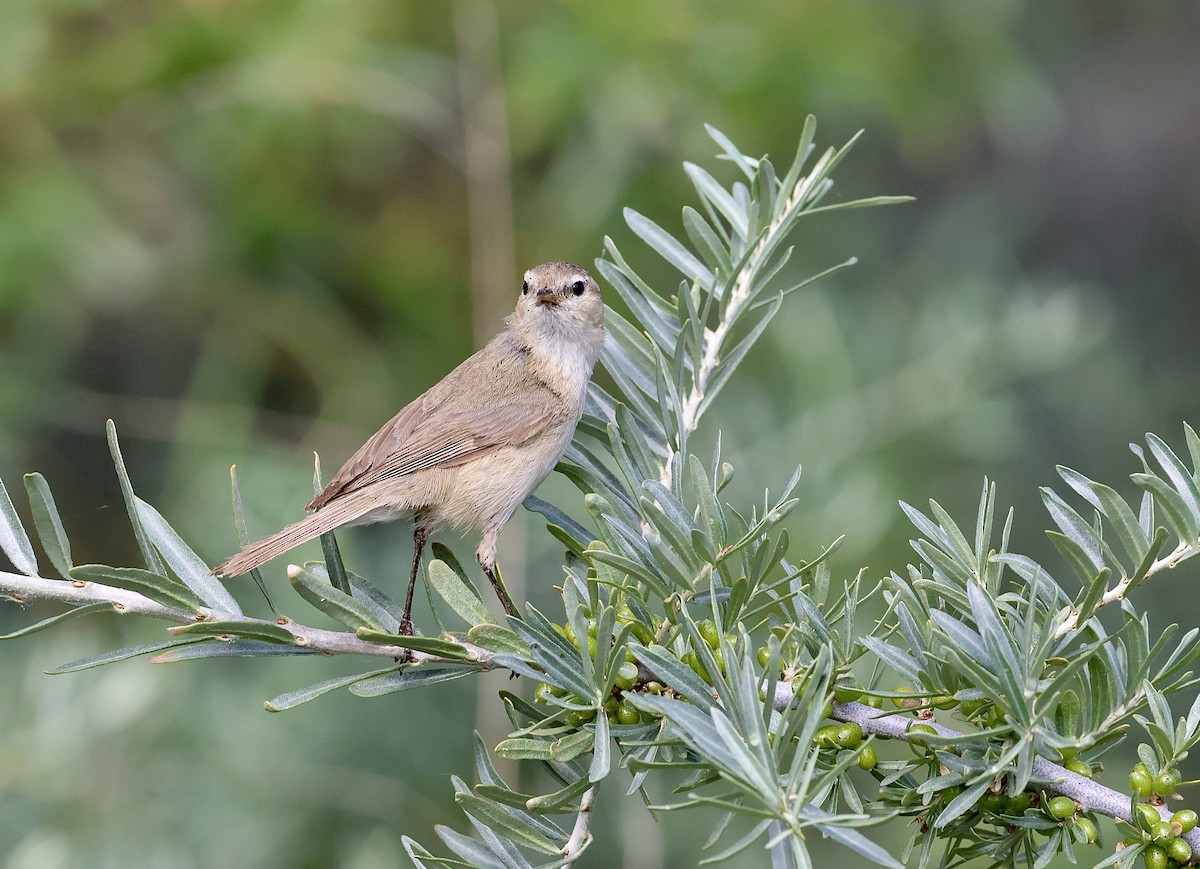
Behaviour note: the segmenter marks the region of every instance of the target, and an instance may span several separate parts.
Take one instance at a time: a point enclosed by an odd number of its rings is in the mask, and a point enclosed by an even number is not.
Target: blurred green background
[[[235,547],[228,515],[228,466],[238,463],[252,534],[297,518],[310,490],[311,450],[322,452],[328,474],[375,428],[498,329],[526,266],[560,257],[590,265],[608,233],[649,277],[673,280],[622,224],[627,204],[674,230],[692,194],[679,162],[693,159],[728,177],[702,127],[711,121],[745,150],[789,161],[806,112],[818,115],[821,146],[868,132],[840,169],[834,199],[908,192],[916,203],[802,222],[789,275],[801,278],[856,254],[862,262],[792,299],[707,420],[706,444],[721,430],[743,504],[803,462],[802,507],[789,518],[797,558],[847,533],[835,570],[847,577],[866,564],[875,578],[906,563],[909,532],[895,502],[936,497],[960,518],[972,515],[983,475],[999,480],[1001,503],[1017,505],[1017,547],[1046,556],[1038,485],[1052,484],[1057,461],[1109,482],[1137,469],[1124,444],[1153,429],[1178,446],[1184,418],[1196,424],[1200,254],[1200,8],[1195,3],[1037,2],[547,2],[475,0],[2,0],[0,11],[0,474],[24,510],[19,475],[37,468],[53,486],[79,562],[137,563],[103,437],[104,419],[116,419],[134,483],[213,564]],[[0,867],[389,867],[403,864],[401,833],[435,847],[434,823],[462,828],[447,774],[470,777],[471,729],[497,734],[495,692],[509,686],[501,675],[368,702],[341,692],[279,717],[262,712],[260,700],[355,668],[345,660],[217,661],[157,667],[140,660],[72,676],[44,677],[42,670],[107,648],[162,638],[162,624],[84,621],[0,649]],[[652,823],[616,782],[602,796],[590,866],[693,866],[704,838],[693,818]],[[500,562],[547,606],[560,554],[533,517],[521,516],[505,531]],[[407,572],[408,528],[387,525],[341,535],[350,566],[397,590]],[[1182,576],[1165,576],[1144,591],[1154,618],[1196,624],[1197,608]],[[50,613],[0,606],[0,633]],[[579,514],[579,495],[558,479],[540,493]],[[276,595],[296,615],[279,562],[267,574]],[[252,587],[236,586],[252,611],[265,610]],[[736,866],[766,865],[754,851]]]

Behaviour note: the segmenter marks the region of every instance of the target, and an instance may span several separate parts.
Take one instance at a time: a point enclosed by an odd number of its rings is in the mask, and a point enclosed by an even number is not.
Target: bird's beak
[[[540,304],[548,304],[557,306],[563,302],[565,297],[562,293],[553,289],[548,288],[538,290],[536,294],[536,301]]]

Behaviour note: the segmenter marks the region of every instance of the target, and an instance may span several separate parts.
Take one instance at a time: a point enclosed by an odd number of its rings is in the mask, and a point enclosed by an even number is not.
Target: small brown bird
[[[339,527],[413,517],[415,550],[400,631],[410,635],[412,599],[423,550],[429,535],[446,527],[483,531],[475,556],[509,615],[517,615],[495,571],[496,546],[499,533],[517,509],[556,465],[569,443],[580,418],[587,386],[604,339],[604,306],[598,285],[585,270],[568,262],[550,262],[527,270],[515,312],[506,320],[507,328],[391,419],[355,453],[307,507],[310,515],[269,537],[249,545],[213,570],[214,575],[239,576],[300,544]]]

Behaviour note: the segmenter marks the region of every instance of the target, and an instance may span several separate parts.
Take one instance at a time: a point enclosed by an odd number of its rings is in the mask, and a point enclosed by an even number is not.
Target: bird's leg
[[[505,586],[500,572],[496,562],[496,545],[499,528],[487,528],[476,552],[477,560],[491,584],[498,599],[508,615],[519,619],[520,615]]]
[[[415,587],[420,567],[423,551],[428,538],[428,532],[424,526],[418,522],[414,527],[414,554],[403,614],[399,629],[400,636],[413,636],[413,627],[411,619],[411,612]]]

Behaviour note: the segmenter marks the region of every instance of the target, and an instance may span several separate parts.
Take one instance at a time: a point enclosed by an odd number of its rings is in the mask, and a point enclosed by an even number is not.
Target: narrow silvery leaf
[[[703,200],[717,210],[726,220],[735,234],[744,239],[748,234],[748,218],[744,210],[729,192],[716,181],[711,174],[696,164],[685,162],[684,168]]]
[[[630,208],[626,208],[623,213],[629,228],[679,271],[689,282],[697,280],[706,288],[712,289],[713,281],[713,273],[681,243],[672,235],[651,219]]]
[[[698,250],[712,269],[719,272],[723,280],[729,276],[731,268],[727,250],[719,237],[702,215],[690,206],[685,206],[682,215],[685,230],[694,247]],[[714,293],[719,293],[719,287],[714,287]]]
[[[620,270],[629,280],[637,290],[641,294],[665,314],[669,315],[672,309],[670,304],[643,280],[628,264],[613,241],[609,236],[605,236],[604,243],[606,251]]]
[[[208,638],[188,638],[160,643],[142,645],[115,650],[77,660],[46,671],[47,675],[56,675],[69,673],[101,666],[112,663],[185,645],[206,642]]]
[[[430,584],[457,615],[470,625],[496,621],[489,611],[483,604],[477,593],[464,582],[449,566],[439,559],[435,559],[427,565],[427,576]]]
[[[1160,509],[1164,519],[1179,539],[1189,541],[1195,540],[1200,534],[1200,518],[1192,515],[1179,493],[1162,479],[1152,474],[1132,474],[1131,479],[1153,496],[1156,507]]]
[[[25,476],[24,480],[33,516],[35,527],[44,551],[60,575],[66,578],[72,565],[70,547],[68,539],[52,495],[44,477],[37,472]]]
[[[41,631],[63,622],[84,616],[105,612],[115,612],[111,603],[95,603],[73,607],[66,611],[15,631],[8,634],[0,635],[0,641],[14,639]]]
[[[335,588],[327,579],[324,571],[319,575],[309,566],[291,565],[288,570],[289,581],[298,594],[315,607],[331,617],[353,629],[363,626],[385,631],[385,625],[373,609]]]
[[[420,668],[413,670],[396,671],[356,681],[350,685],[350,693],[362,697],[374,697],[453,680],[474,673],[473,669],[455,667],[457,668],[431,669]]]
[[[465,812],[494,831],[500,833],[509,841],[545,854],[559,854],[559,847],[529,825],[490,801],[469,793],[456,794],[456,799]]]
[[[347,676],[340,676],[317,683],[304,688],[284,693],[264,702],[264,708],[270,712],[279,712],[293,708],[330,692],[353,684],[362,680],[395,671],[395,666],[363,673],[358,673]]]
[[[1200,525],[1200,488],[1192,474],[1164,441],[1152,433],[1148,433],[1146,438],[1152,452],[1181,498],[1193,520],[1193,525]]]
[[[71,579],[83,582],[93,582],[133,590],[167,607],[198,611],[204,607],[204,602],[193,592],[181,583],[139,568],[119,568],[93,564],[74,566],[69,573]]]
[[[138,507],[138,500],[135,495],[124,462],[113,420],[109,419],[106,423],[106,434],[109,448],[135,538],[147,570],[162,575],[166,573],[166,568],[143,526]]]
[[[235,534],[240,546],[244,548],[250,541],[245,518],[236,469],[236,465],[230,467],[231,489],[231,497]],[[272,612],[278,612],[271,599],[262,576],[261,570],[256,567],[249,572]]]
[[[16,569],[28,576],[36,576],[38,572],[37,562],[32,546],[2,481],[0,481],[0,548],[5,554]]]
[[[1105,566],[1099,543],[1090,525],[1051,489],[1043,486],[1040,491],[1047,510],[1064,535],[1072,540],[1083,552],[1096,570]]]
[[[709,136],[720,146],[726,157],[735,163],[748,179],[754,178],[761,161],[743,154],[727,136],[714,126],[706,123],[704,127]]]
[[[252,619],[240,620],[230,620],[194,622],[169,628],[170,632],[177,635],[216,637],[230,636],[286,645],[295,644],[296,636],[284,627],[273,622]]]
[[[392,634],[364,627],[360,627],[355,630],[355,635],[364,641],[410,649],[443,658],[455,660],[465,660],[471,657],[471,652],[459,643],[435,637]]]
[[[213,576],[206,565],[187,545],[154,507],[135,496],[135,504],[140,520],[148,539],[178,578],[211,607],[232,615],[240,615],[242,611],[234,599],[219,580]]]
[[[606,259],[597,259],[597,267],[602,277],[610,283],[629,307],[638,323],[659,343],[665,348],[673,347],[681,327],[669,310],[665,310],[657,304],[660,300],[656,293],[652,299],[640,291],[619,266]],[[612,312],[606,310],[606,319]]]

